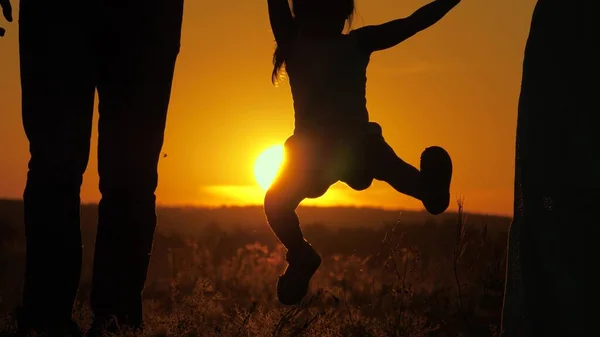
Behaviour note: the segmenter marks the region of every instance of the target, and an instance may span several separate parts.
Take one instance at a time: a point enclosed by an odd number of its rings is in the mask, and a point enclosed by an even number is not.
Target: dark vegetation
[[[187,208],[161,208],[151,264],[145,294],[146,333],[150,336],[471,336],[495,336],[500,320],[505,271],[505,252],[510,218],[466,214],[462,212],[434,217],[418,212],[395,212],[372,209],[333,208],[329,209],[301,208],[299,214],[306,224],[303,228],[308,239],[323,257],[323,264],[315,276],[311,292],[302,305],[295,307],[282,307],[276,300],[274,287],[277,277],[285,266],[284,252],[266,225],[261,207],[211,209]],[[0,201],[0,316],[0,333],[13,329],[10,312],[19,303],[25,252],[22,222],[22,203],[18,201]],[[84,260],[80,291],[75,308],[76,318],[84,328],[90,324],[89,297],[95,228],[96,206],[82,206],[82,225],[84,245]]]

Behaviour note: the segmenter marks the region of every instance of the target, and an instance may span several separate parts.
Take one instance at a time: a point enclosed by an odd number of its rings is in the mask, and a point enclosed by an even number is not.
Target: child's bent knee
[[[322,196],[326,193],[329,188],[330,184],[325,183],[321,183],[319,184],[315,184],[309,188],[307,188],[306,195],[307,198],[317,198]]]
[[[268,218],[276,217],[278,214],[285,213],[290,211],[294,211],[295,207],[292,201],[282,193],[270,190],[265,194],[264,201],[264,210],[267,217]]]
[[[374,179],[371,175],[365,175],[361,176],[357,176],[349,178],[343,181],[349,186],[349,187],[357,191],[361,191],[365,190],[371,186]]]

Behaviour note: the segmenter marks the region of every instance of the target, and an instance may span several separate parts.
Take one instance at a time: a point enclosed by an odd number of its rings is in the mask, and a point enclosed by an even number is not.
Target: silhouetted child
[[[266,216],[273,231],[288,251],[286,257],[288,267],[277,283],[277,293],[280,303],[291,305],[300,302],[307,292],[310,279],[321,263],[319,255],[304,239],[295,210],[303,199],[321,197],[333,183],[341,181],[356,190],[363,190],[369,187],[374,179],[385,181],[398,191],[420,200],[431,214],[440,214],[448,208],[452,165],[449,155],[441,147],[429,147],[422,153],[419,170],[401,160],[383,138],[381,127],[376,123],[370,122],[366,105],[366,71],[371,53],[392,47],[432,25],[458,4],[461,0],[437,0],[421,8],[408,17],[375,26],[368,26],[343,34],[344,28],[354,12],[354,0],[293,0],[291,9],[288,0],[268,0],[270,21],[277,45],[274,57],[273,83],[277,80],[280,70],[285,66],[293,95],[295,114],[295,130],[285,143],[286,157],[278,176],[266,194],[264,202]]]

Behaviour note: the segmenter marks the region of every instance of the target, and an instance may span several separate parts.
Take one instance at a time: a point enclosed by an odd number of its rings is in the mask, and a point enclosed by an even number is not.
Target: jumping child
[[[379,124],[370,122],[366,105],[366,72],[371,53],[393,47],[437,22],[458,4],[461,0],[437,0],[421,8],[408,17],[391,21],[384,24],[363,27],[344,34],[344,28],[350,21],[354,12],[354,0],[292,0],[291,9],[288,0],[268,0],[270,22],[277,46],[273,59],[272,82],[276,81],[284,66],[288,76],[294,103],[295,117],[294,134],[285,141],[285,159],[278,176],[265,195],[264,208],[270,227],[287,250],[286,259],[288,266],[277,282],[277,296],[282,304],[291,305],[300,302],[307,292],[310,279],[322,262],[320,256],[304,238],[295,210],[303,199],[321,197],[330,186],[340,180],[355,190],[363,190],[369,187],[374,179],[387,182],[397,191],[420,200],[429,213],[436,215],[444,212],[449,207],[452,164],[449,154],[440,147],[429,147],[421,154],[419,170],[400,159],[384,139]]]

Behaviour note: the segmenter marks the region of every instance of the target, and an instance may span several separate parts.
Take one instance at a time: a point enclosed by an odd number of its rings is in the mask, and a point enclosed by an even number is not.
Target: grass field
[[[306,209],[300,211],[301,218],[312,218],[303,228],[307,238],[323,257],[323,264],[313,279],[311,292],[301,306],[283,307],[275,299],[275,281],[285,266],[284,252],[265,223],[259,207],[234,209],[204,210],[188,208],[159,209],[159,224],[145,293],[146,335],[151,336],[493,336],[498,335],[504,283],[506,239],[510,218],[457,214],[449,214],[435,219],[419,213],[352,209],[329,210],[331,219],[339,219],[350,211],[362,214],[364,225],[327,224],[327,210]],[[24,238],[21,227],[22,205],[19,201],[0,201],[0,316],[0,332],[8,332],[14,327],[9,313],[19,303],[24,261]],[[76,320],[85,328],[90,324],[89,295],[94,234],[95,205],[82,208],[84,251],[83,275],[75,309]]]

